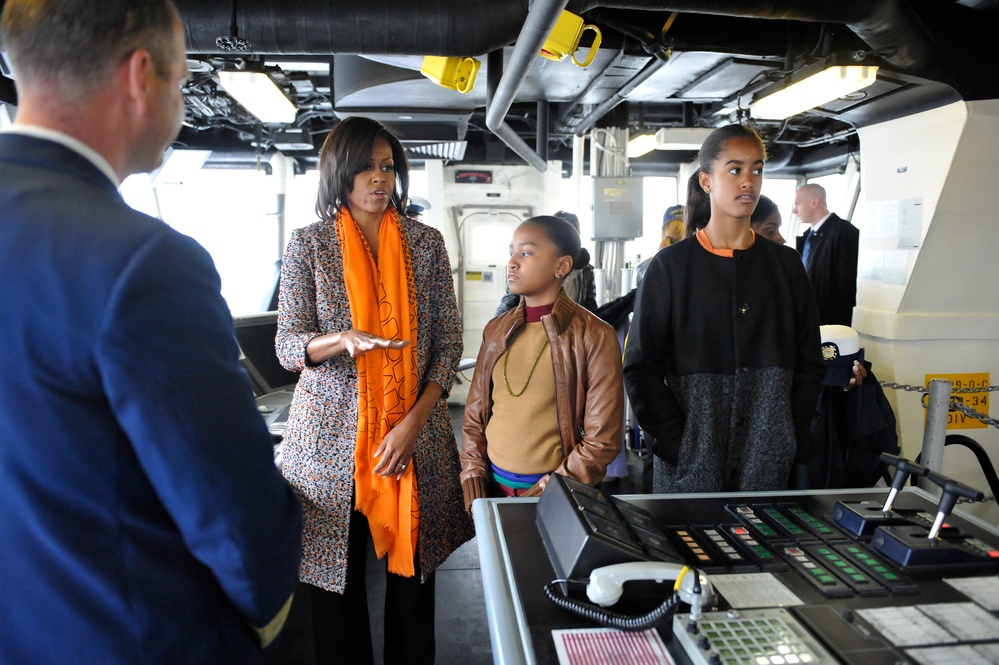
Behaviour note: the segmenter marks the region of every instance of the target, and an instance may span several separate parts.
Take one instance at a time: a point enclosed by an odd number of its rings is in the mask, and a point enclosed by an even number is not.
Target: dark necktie
[[[807,269],[809,265],[810,253],[810,245],[814,232],[811,228],[806,232],[801,257],[804,265]]]

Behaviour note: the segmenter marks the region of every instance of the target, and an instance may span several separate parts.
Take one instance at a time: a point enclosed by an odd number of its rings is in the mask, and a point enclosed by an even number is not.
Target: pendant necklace
[[[520,391],[515,393],[512,389],[508,379],[507,370],[509,357],[512,350],[513,342],[504,356],[503,375],[506,390],[511,397],[520,397],[526,390],[531,380],[539,362],[544,352],[547,348],[549,343],[547,338],[546,338],[535,360],[525,383],[523,387]]]

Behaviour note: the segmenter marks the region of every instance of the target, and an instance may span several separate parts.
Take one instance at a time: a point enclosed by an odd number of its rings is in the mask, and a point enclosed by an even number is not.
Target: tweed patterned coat
[[[295,390],[285,433],[282,472],[300,496],[304,511],[303,553],[300,580],[341,594],[345,590],[348,530],[353,501],[354,454],[358,403],[356,362],[345,352],[313,367],[306,363],[305,347],[314,336],[352,329],[352,323],[342,265],[342,253],[333,222],[320,221],[294,231],[282,261],[276,348],[282,366],[302,373]],[[474,535],[473,525],[464,508],[460,486],[458,452],[445,398],[440,399],[417,440],[414,456],[421,516],[416,551],[424,580],[456,549]],[[410,249],[416,289],[418,386],[434,380],[449,392],[462,351],[462,332],[447,252],[440,232],[406,217],[400,221]]]

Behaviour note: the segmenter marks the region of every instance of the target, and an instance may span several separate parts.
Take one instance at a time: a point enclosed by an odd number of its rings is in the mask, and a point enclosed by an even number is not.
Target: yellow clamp
[[[425,56],[420,70],[422,74],[440,86],[466,94],[472,90],[477,75],[481,64],[477,59],[471,57],[443,56]]]
[[[552,61],[560,61],[569,56],[574,64],[578,67],[586,67],[592,62],[600,45],[602,38],[601,30],[596,26],[591,24],[585,24],[583,18],[564,9],[561,16],[549,35],[539,55]],[[583,34],[587,30],[594,31],[594,38],[584,62],[579,62],[574,55],[578,47]]]

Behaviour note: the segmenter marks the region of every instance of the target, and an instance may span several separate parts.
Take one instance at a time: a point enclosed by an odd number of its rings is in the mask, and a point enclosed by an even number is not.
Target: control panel
[[[900,486],[879,490],[845,490],[834,492],[644,497],[614,497],[567,479],[555,490],[551,481],[538,506],[537,522],[554,568],[564,577],[579,577],[595,566],[621,561],[645,562],[668,561],[699,571],[712,583],[717,601],[694,621],[689,614],[674,614],[671,635],[662,635],[674,653],[680,650],[691,663],[728,664],[844,663],[862,665],[873,663],[999,663],[999,531],[953,512],[953,498],[975,493],[941,479],[942,496]]]
[[[731,663],[857,663],[999,663],[999,536],[954,515],[940,521],[933,500],[903,492],[896,495],[897,505],[884,512],[884,502],[850,498],[849,490],[838,496],[770,497],[734,502],[714,498],[694,511],[664,504],[652,511],[684,561],[709,573],[723,610],[705,613],[700,622],[690,623],[682,613],[674,616],[674,638],[692,662],[719,665]],[[698,518],[696,523],[677,519],[680,514]]]

